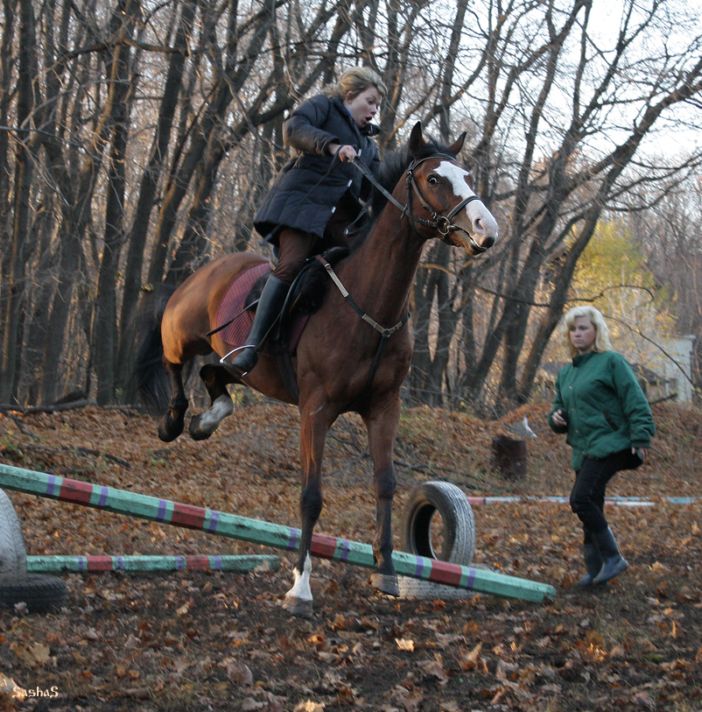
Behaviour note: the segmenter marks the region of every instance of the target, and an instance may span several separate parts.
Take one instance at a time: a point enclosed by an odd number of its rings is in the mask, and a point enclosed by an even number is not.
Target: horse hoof
[[[398,597],[400,593],[398,580],[396,575],[392,575],[375,573],[371,575],[371,585],[377,590],[391,596]]]
[[[158,433],[159,438],[164,442],[170,442],[176,439],[181,434],[183,429],[182,424],[180,429],[167,422],[163,422],[159,424]]]
[[[313,601],[292,596],[286,596],[281,605],[291,614],[298,617],[309,619],[313,618]]]
[[[192,418],[190,422],[189,431],[191,438],[197,441],[204,440],[210,437],[216,428],[216,427],[209,429],[201,427],[201,416],[198,415]]]

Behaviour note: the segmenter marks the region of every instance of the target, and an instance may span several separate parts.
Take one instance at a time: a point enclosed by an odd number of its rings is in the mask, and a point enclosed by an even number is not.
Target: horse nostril
[[[481,243],[481,247],[485,248],[489,248],[493,246],[495,242],[495,238],[491,236],[487,236],[489,237],[484,238]]]

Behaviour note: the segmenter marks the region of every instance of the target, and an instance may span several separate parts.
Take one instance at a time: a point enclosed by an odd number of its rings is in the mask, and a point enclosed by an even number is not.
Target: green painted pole
[[[220,571],[232,572],[269,571],[278,570],[280,565],[279,557],[268,555],[32,555],[27,557],[27,573],[55,573],[68,572],[81,573],[120,572]]]

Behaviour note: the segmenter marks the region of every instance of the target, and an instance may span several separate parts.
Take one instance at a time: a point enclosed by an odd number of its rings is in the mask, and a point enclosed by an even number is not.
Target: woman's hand
[[[568,423],[564,415],[563,411],[559,409],[552,414],[552,420],[554,424],[558,427],[563,428],[567,427]]]
[[[631,453],[639,457],[642,463],[645,463],[647,456],[647,448],[639,448],[631,447]]]
[[[336,156],[340,161],[351,162],[357,157],[357,153],[354,147],[350,145],[340,145],[336,143],[331,143],[327,146],[329,153]]]

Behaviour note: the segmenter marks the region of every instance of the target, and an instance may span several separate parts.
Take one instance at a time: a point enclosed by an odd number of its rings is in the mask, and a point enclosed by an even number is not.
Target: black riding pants
[[[580,519],[587,536],[587,531],[595,533],[605,530],[608,526],[604,513],[605,492],[607,484],[618,471],[637,468],[641,463],[641,459],[627,448],[601,459],[585,457],[580,469],[576,471],[576,480],[570,495],[570,505],[572,510]]]

